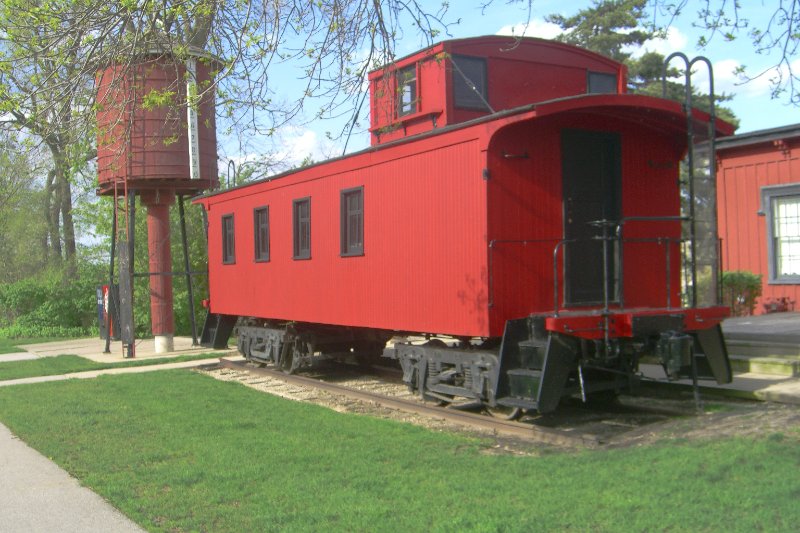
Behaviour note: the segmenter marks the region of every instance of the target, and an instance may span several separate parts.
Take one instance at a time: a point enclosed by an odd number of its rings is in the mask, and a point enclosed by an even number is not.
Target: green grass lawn
[[[795,531],[800,519],[800,436],[796,431],[750,439],[724,439],[693,443],[672,441],[649,447],[527,457],[482,454],[491,443],[386,420],[336,413],[317,406],[289,401],[189,371],[165,371],[0,388],[0,420],[22,439],[51,458],[146,529],[153,531],[624,531],[636,530],[681,531]]]
[[[29,360],[5,362],[0,362],[0,381],[40,376],[46,376],[105,369],[154,365],[159,364],[172,363],[210,358],[221,355],[216,353],[205,353],[203,354],[195,354],[166,358],[150,358],[111,363],[97,362],[74,355],[63,355]]]

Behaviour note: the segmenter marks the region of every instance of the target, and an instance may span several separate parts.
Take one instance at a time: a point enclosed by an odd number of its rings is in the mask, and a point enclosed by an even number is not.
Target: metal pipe
[[[687,127],[687,158],[689,189],[689,219],[690,227],[689,234],[690,256],[690,276],[691,282],[690,301],[691,307],[697,307],[697,284],[696,261],[696,231],[695,208],[694,173],[694,134],[692,124],[692,114],[691,105],[692,101],[691,82],[691,63],[686,55],[681,52],[674,52],[666,58],[663,68],[662,85],[662,94],[666,99],[666,71],[671,60],[676,57],[683,59],[685,66],[685,90],[684,111],[686,115]]]
[[[133,310],[134,306],[133,299],[134,295],[133,284],[134,262],[135,216],[136,205],[135,202],[135,190],[131,190],[126,188],[126,193],[128,196],[127,224],[128,238],[128,278],[131,284],[130,291],[130,301],[129,301],[131,317],[133,317]],[[130,336],[132,341],[126,346],[127,351],[125,358],[135,358],[135,329],[132,318]]]
[[[133,277],[141,277],[139,278],[154,276],[178,276],[185,275],[187,272],[179,271],[150,271],[146,272],[133,273]],[[192,276],[204,275],[208,275],[208,271],[190,271],[188,274]]]
[[[609,236],[608,227],[614,223],[604,219],[598,221],[590,222],[590,225],[599,226],[602,230],[602,234],[600,238],[602,240],[603,272],[603,322],[604,346],[607,357],[610,350],[609,323],[609,293],[608,289],[609,275],[609,257],[608,250]]]
[[[495,240],[491,240],[489,244],[488,263],[488,306],[491,310],[494,304],[493,299],[494,292],[493,281],[493,256]]]
[[[703,407],[702,400],[700,394],[698,382],[698,370],[696,357],[693,348],[690,348],[691,361],[692,381],[693,394],[695,402],[695,407],[697,412],[699,413],[703,411]]]
[[[192,337],[192,346],[198,346],[196,321],[195,312],[192,281],[192,277],[190,273],[190,267],[188,246],[187,239],[183,199],[183,195],[178,195],[178,203],[181,235],[185,273],[190,312],[190,318]]]
[[[117,215],[117,200],[115,194],[113,202],[114,202],[112,217],[111,248],[109,266],[109,307],[106,318],[106,335],[104,353],[108,354],[112,352],[110,350],[111,336],[111,323],[112,313],[110,308],[112,299],[116,301],[116,298],[112,298],[113,293],[114,271],[114,264],[116,252]],[[119,327],[118,323],[116,326]]]
[[[227,170],[227,188],[231,188],[231,177],[233,177],[233,184],[236,185],[236,166],[234,160],[229,160]]]
[[[670,240],[668,238],[665,242],[666,258],[666,291],[667,309],[671,308],[671,254]]]
[[[716,179],[716,113],[713,68],[709,59],[703,56],[697,56],[690,62],[690,66],[697,62],[702,62],[706,64],[708,70],[709,84],[709,114],[710,116],[708,126],[709,148],[709,178],[713,183]],[[713,208],[710,213],[712,218],[710,225],[715,235],[717,231],[718,206],[716,196],[713,200]],[[714,292],[715,304],[719,305],[721,301],[720,293],[721,289],[720,278],[718,278]],[[717,254],[717,263],[721,265],[721,256],[719,252]],[[716,187],[713,187],[714,192],[716,193]]]
[[[559,312],[559,302],[558,294],[559,290],[558,279],[558,253],[560,248],[564,245],[568,243],[574,242],[574,240],[562,240],[557,243],[554,249],[553,256],[553,272],[554,294],[554,316],[558,316]]]

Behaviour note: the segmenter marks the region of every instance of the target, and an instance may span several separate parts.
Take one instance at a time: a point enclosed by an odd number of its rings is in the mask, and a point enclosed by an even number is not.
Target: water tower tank
[[[185,62],[167,54],[153,53],[136,61],[113,64],[98,72],[96,80],[98,183],[97,193],[101,195],[137,195],[147,210],[149,276],[151,323],[156,353],[172,351],[174,330],[172,272],[169,211],[177,196],[192,195],[218,185],[214,98],[214,89],[211,83],[211,71],[216,62],[198,53]],[[200,100],[189,114],[187,103],[187,83],[193,77]],[[121,293],[133,294],[130,281],[121,282]],[[190,141],[190,130],[196,135],[196,144]]]
[[[190,179],[189,140],[187,124],[186,89],[187,71],[185,63],[166,54],[154,54],[140,59],[136,65],[126,63],[113,64],[97,73],[97,116],[98,194],[113,194],[114,185],[127,181],[127,186],[138,191],[170,189],[177,194],[191,195],[218,186],[214,96],[214,89],[210,84],[215,62],[202,56],[196,58],[197,87],[201,95],[198,111],[199,177]]]

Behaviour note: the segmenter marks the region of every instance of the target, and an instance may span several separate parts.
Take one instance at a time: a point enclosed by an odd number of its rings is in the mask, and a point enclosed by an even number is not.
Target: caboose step
[[[232,332],[237,320],[236,316],[217,314],[209,312],[206,317],[201,335],[200,344],[204,347],[216,349],[223,349],[227,348],[227,342]]]
[[[536,339],[529,339],[518,342],[519,352],[519,358],[520,364],[528,368],[541,369],[543,366],[547,347],[547,343],[546,339],[542,340]]]
[[[525,398],[534,400],[538,397],[542,376],[542,371],[523,368],[517,368],[506,371],[509,379],[509,391],[511,397],[520,398]]]
[[[533,400],[514,397],[504,397],[497,400],[497,404],[503,406],[507,407],[520,408],[532,410],[537,410],[538,406],[537,402]]]

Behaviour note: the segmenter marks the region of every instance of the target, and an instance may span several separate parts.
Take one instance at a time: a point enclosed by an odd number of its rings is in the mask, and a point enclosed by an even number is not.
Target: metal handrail
[[[624,308],[624,287],[622,284],[624,265],[624,241],[623,231],[626,224],[630,222],[667,222],[671,221],[682,222],[688,220],[688,217],[682,216],[632,216],[621,218],[618,223],[616,232],[617,238],[621,244],[618,251],[618,257],[619,267],[617,275],[617,280],[620,287],[620,303]],[[671,286],[670,277],[670,261],[669,246],[666,247],[667,261],[666,267],[667,269],[667,308],[671,307],[670,298],[670,292]]]
[[[624,250],[626,245],[636,243],[653,243],[664,247],[666,303],[665,308],[674,308],[672,293],[672,247],[688,243],[688,239],[681,237],[649,236],[624,238],[624,225],[635,222],[683,222],[687,217],[675,216],[662,216],[660,217],[627,217],[609,226],[614,230],[606,233],[606,237],[600,236],[588,239],[546,239],[492,240],[489,244],[490,251],[497,249],[498,245],[507,244],[515,244],[524,246],[554,243],[553,250],[553,315],[558,317],[563,308],[559,294],[562,288],[562,282],[559,270],[559,257],[569,244],[602,240],[619,243],[615,254],[606,254],[604,261],[604,280],[608,280],[611,269],[611,261],[616,258],[618,264],[614,274],[615,293],[613,298],[609,295],[607,281],[605,283],[603,308],[607,314],[612,301],[624,309],[625,303],[624,268]],[[489,307],[494,306],[494,255],[490,252],[488,266],[489,274],[488,279]]]
[[[574,239],[565,239],[558,242],[554,248],[553,257],[553,271],[554,293],[554,300],[553,304],[554,308],[554,316],[558,316],[560,309],[558,295],[559,290],[558,275],[558,253],[562,246],[574,242],[578,242]]]

